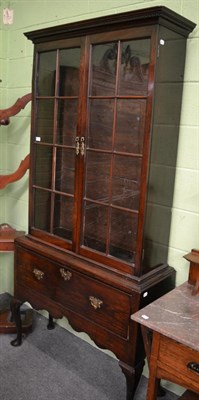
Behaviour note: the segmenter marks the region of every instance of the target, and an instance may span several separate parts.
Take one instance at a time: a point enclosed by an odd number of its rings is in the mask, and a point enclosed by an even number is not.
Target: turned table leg
[[[11,345],[14,346],[20,346],[22,342],[22,325],[20,313],[20,307],[22,304],[22,302],[14,298],[11,300],[10,307],[12,315],[12,318],[16,325],[17,333],[17,337],[13,340],[11,341]]]

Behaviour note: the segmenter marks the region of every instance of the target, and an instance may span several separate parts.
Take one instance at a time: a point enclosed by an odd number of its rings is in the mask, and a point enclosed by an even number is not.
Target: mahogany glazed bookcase
[[[65,316],[75,330],[86,332],[99,347],[111,350],[116,355],[127,382],[127,400],[133,398],[144,364],[145,353],[139,326],[129,318],[133,313],[173,288],[175,284],[175,270],[167,262],[179,127],[187,36],[195,27],[194,23],[164,7],[156,7],[67,24],[25,33],[26,37],[34,42],[34,65],[33,69],[30,168],[29,233],[15,241],[15,284],[14,297],[11,307],[19,331],[13,345],[21,345],[21,336],[19,310],[22,303],[27,301],[36,309],[46,309],[49,313],[51,321]]]

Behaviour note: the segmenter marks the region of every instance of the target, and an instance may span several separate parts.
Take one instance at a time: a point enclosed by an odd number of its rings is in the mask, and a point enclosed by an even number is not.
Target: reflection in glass
[[[95,45],[92,46],[92,66],[91,83],[91,87],[90,94],[94,96],[107,95],[114,95],[115,93],[116,68],[117,64],[117,54],[118,48],[117,43],[111,42],[112,43],[107,43]]]
[[[34,168],[34,180],[33,184],[46,188],[50,189],[52,184],[52,175],[51,171],[52,167],[51,168],[52,162],[52,147],[48,146],[45,146],[37,144],[35,150],[35,160],[36,160]]]
[[[141,160],[137,158],[132,157],[128,157],[115,155],[114,160],[113,166],[112,195],[112,204],[127,208],[133,210],[138,210],[139,204],[140,187],[141,165]]]
[[[148,75],[150,56],[150,39],[133,39],[126,41],[122,41],[120,47],[119,47],[117,42],[112,42],[94,45],[92,47],[92,63],[91,78],[90,95],[95,96],[114,96],[116,87],[116,72],[119,71],[118,94],[121,95],[147,95],[148,79]],[[118,49],[120,48],[120,53],[118,55]],[[117,65],[118,59],[119,61],[119,65]]]
[[[111,155],[108,154],[91,152],[87,151],[86,171],[86,175],[85,182],[86,182],[85,195],[88,198],[96,200],[107,203],[109,200],[110,169]]]
[[[80,48],[69,48],[71,49],[66,49],[60,50],[59,55],[59,61],[60,65],[59,72],[60,76],[59,77],[59,91],[58,95],[61,96],[78,96],[79,94],[79,76],[80,54]]]
[[[51,51],[47,52],[39,53],[39,61],[38,80],[38,84],[37,88],[38,96],[54,96],[55,92],[55,80],[56,58],[56,51]]]
[[[60,80],[59,91],[58,95],[61,96],[78,96],[79,92],[79,71],[77,68],[73,67],[60,67]]]
[[[74,194],[74,186],[75,164],[75,153],[73,149],[57,148],[56,155],[56,173],[55,190],[71,194]]]
[[[145,114],[146,100],[138,100],[124,99],[117,101],[117,112],[116,129],[115,146],[115,150],[124,152],[142,154],[143,149],[144,131]]]
[[[100,252],[106,252],[106,245],[107,223],[107,208],[91,202],[87,202],[84,204],[85,210],[85,220],[83,236],[83,245],[93,249]]]
[[[51,195],[49,192],[37,189],[34,189],[34,217],[34,227],[45,231],[50,232],[50,220],[51,200]]]
[[[66,239],[71,241],[72,239],[72,230],[73,202],[73,198],[71,198],[59,195],[55,195],[54,206],[54,214],[53,229],[53,233],[58,236]]]
[[[38,100],[37,103],[37,109],[36,130],[36,135],[37,139],[35,138],[37,141],[39,137],[39,141],[48,143],[52,143],[53,141],[53,134],[54,114],[54,100],[48,99],[44,99],[46,100]]]
[[[90,105],[90,121],[89,128],[88,145],[90,148],[105,149],[112,149],[112,141],[113,121],[114,101],[110,99],[94,99],[96,100],[91,100]]]
[[[78,104],[78,100],[74,99],[66,99],[64,100],[59,100],[58,102],[57,123],[57,134],[56,141],[58,144],[62,144],[72,146],[74,146],[77,128],[77,118]]]
[[[110,246],[109,254],[126,262],[130,263],[134,263],[134,258],[136,246],[137,224],[137,216],[133,214],[116,209],[112,209],[111,218]]]
[[[121,61],[120,70],[119,89],[118,94],[123,95],[147,95],[148,78],[148,74],[150,57],[150,39],[133,39],[135,40],[125,41],[121,42]]]

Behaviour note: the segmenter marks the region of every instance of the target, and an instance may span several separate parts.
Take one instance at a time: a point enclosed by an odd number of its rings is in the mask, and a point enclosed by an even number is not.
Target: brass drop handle
[[[101,308],[102,304],[103,306],[103,301],[93,296],[89,296],[89,300],[91,304],[91,305],[95,310]]]
[[[69,281],[71,279],[72,275],[73,274],[69,271],[64,269],[65,268],[60,268],[60,271],[59,269],[62,278],[66,281]]]
[[[80,139],[78,135],[75,139],[76,145],[75,144],[75,149],[76,155],[79,155],[80,149]]]
[[[82,156],[84,156],[85,150],[85,140],[83,136],[80,138],[80,152]]]
[[[36,268],[33,269],[33,274],[35,275],[36,279],[40,281],[41,280],[44,278],[44,272]]]
[[[79,153],[83,156],[84,156],[85,150],[85,140],[84,136],[79,137],[78,135],[75,139],[76,144],[75,145],[75,149],[76,155],[79,155]]]

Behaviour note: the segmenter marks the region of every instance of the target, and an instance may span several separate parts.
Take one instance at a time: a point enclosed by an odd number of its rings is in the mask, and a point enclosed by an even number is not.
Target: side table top
[[[5,224],[0,224],[0,252],[3,252],[14,251],[14,240],[18,237],[23,235],[26,233],[23,231],[18,231],[13,228],[8,224],[4,223]]]
[[[165,295],[140,310],[136,313],[131,315],[131,319],[145,326],[154,331],[156,331],[189,347],[199,352],[199,294],[193,296],[192,294],[193,286],[186,282],[185,283],[177,287]]]

